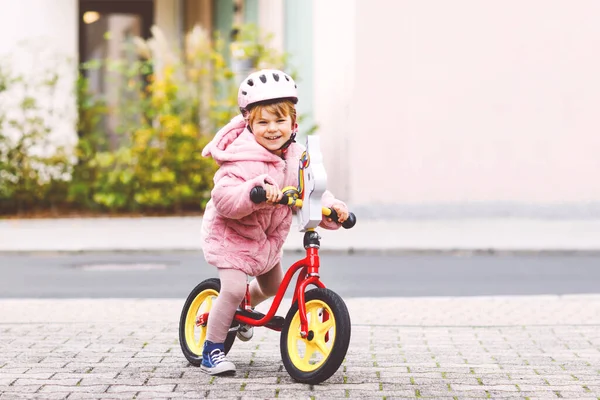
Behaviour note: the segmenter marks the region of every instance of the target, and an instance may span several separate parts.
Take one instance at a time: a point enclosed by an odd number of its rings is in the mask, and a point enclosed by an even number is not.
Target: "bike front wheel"
[[[301,336],[301,324],[297,300],[292,306],[287,314],[281,334],[280,345],[282,360],[287,371],[292,378],[301,383],[318,384],[328,379],[337,371],[344,359],[348,348],[351,334],[351,323],[349,313],[345,304],[341,297],[331,290],[324,288],[316,288],[306,292],[305,301],[308,324],[308,332],[306,337]]]
[[[211,311],[214,302],[219,294],[221,286],[219,279],[212,278],[204,281],[197,285],[188,296],[181,313],[179,325],[179,340],[182,351],[187,360],[194,366],[200,366],[202,361],[202,352],[206,338],[207,326],[206,321],[198,326],[197,321],[198,316]],[[229,332],[224,344],[224,352],[228,353],[232,346],[236,336],[236,332]],[[232,326],[237,324],[235,321]]]

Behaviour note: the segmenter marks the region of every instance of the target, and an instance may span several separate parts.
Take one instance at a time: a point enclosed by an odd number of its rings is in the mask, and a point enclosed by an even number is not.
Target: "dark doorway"
[[[154,22],[154,0],[79,0],[79,47],[80,61],[84,62],[93,59],[95,54],[99,54],[102,50],[98,49],[105,40],[105,33],[111,31],[111,28],[121,29],[124,33],[140,36],[147,39],[151,34],[150,28]]]
[[[154,22],[154,0],[79,0],[79,62],[84,63],[96,60],[124,60],[135,61],[138,57],[131,44],[135,36],[147,39],[151,36],[151,28]],[[104,100],[111,110],[116,109],[125,83],[104,65],[99,67],[90,69],[81,69],[82,74],[88,79],[89,90]],[[110,114],[102,119],[101,126],[112,148],[118,144],[118,138],[116,134],[118,119],[114,114]]]

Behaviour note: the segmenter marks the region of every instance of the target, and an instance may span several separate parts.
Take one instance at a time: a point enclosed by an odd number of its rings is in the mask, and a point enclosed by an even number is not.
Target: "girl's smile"
[[[292,121],[290,116],[278,116],[262,108],[260,117],[254,119],[251,126],[252,131],[258,143],[274,154],[281,155],[282,153],[281,147],[290,139],[292,132]]]

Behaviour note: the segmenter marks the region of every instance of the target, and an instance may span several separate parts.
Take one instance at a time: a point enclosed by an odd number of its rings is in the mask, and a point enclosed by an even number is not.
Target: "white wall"
[[[316,107],[325,137],[336,126],[336,140],[326,145],[331,153],[336,145],[343,149],[344,137],[350,137],[347,154],[339,154],[340,164],[349,167],[349,200],[354,204],[457,204],[490,203],[539,204],[587,203],[600,201],[600,120],[597,115],[600,108],[600,2],[589,0],[575,2],[531,0],[524,1],[484,2],[475,0],[443,1],[374,0],[351,2],[321,2],[316,6],[315,63]],[[353,3],[356,8],[354,27],[346,27],[346,18]],[[356,63],[353,78],[348,65],[352,52]],[[333,175],[340,179],[342,171],[332,167]],[[327,159],[335,158],[328,152]]]
[[[354,167],[349,152],[354,142],[352,125],[353,121],[350,111],[357,78],[355,71],[356,56],[355,31],[358,20],[356,13],[356,4],[361,2],[353,0],[314,1],[313,17],[314,31],[313,41],[314,55],[314,79],[313,98],[315,122],[319,127],[319,133],[328,177],[328,187],[338,198],[349,199],[351,195],[350,185]]]
[[[7,0],[0,0],[0,43],[0,54],[4,54],[14,49],[20,40],[32,38],[43,38],[46,44],[54,46],[58,50],[71,55],[77,55],[77,0],[21,0],[17,1]]]
[[[74,127],[75,115],[75,100],[73,91],[76,73],[78,25],[77,0],[22,0],[18,1],[0,0],[0,57],[4,63],[10,63],[14,71],[27,77],[33,82],[41,77],[41,71],[54,67],[61,77],[56,95],[53,99],[40,99],[45,102],[52,101],[55,106],[61,107],[66,114],[56,125],[52,133],[55,144],[74,144],[76,136]],[[7,100],[12,105],[17,102],[19,93],[12,93]],[[7,107],[6,101],[3,106]]]
[[[258,26],[265,32],[272,33],[273,37],[270,43],[271,47],[279,51],[283,51],[284,49],[284,1],[282,0],[258,0],[258,7],[259,11],[258,20]]]

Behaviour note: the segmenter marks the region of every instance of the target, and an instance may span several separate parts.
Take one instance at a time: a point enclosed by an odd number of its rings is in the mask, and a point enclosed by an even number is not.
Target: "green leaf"
[[[36,99],[28,96],[24,98],[21,103],[21,108],[24,110],[30,110],[35,108],[37,103]]]

